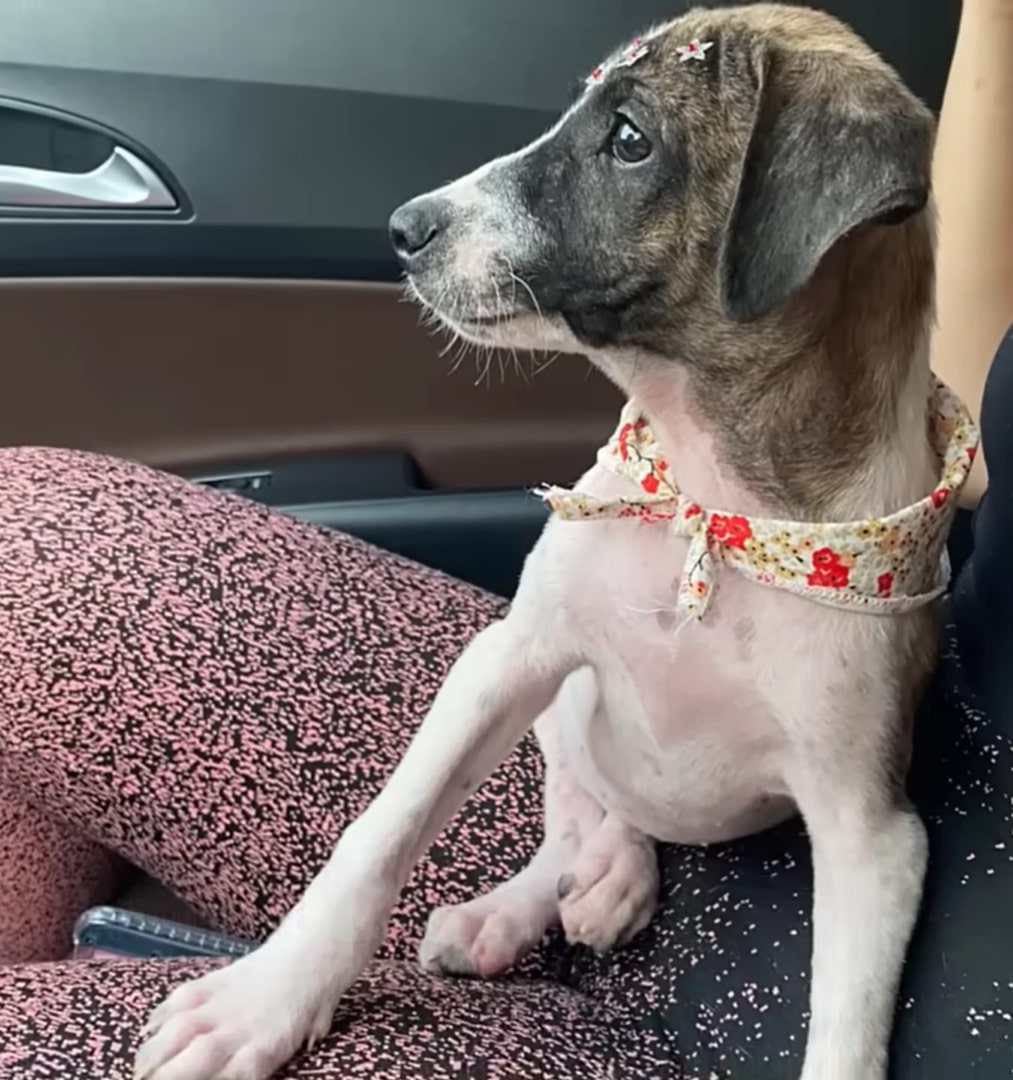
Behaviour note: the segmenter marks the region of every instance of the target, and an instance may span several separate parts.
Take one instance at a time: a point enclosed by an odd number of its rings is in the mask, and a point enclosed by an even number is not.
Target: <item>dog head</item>
[[[774,4],[688,13],[615,54],[597,70],[556,126],[526,148],[493,161],[460,180],[406,203],[391,218],[391,239],[416,296],[461,336],[485,344],[585,352],[628,348],[685,360],[700,327],[732,329],[781,318],[839,240],[868,226],[895,226],[923,210],[928,200],[934,125],[930,114],[883,61],[844,25],[824,13]]]

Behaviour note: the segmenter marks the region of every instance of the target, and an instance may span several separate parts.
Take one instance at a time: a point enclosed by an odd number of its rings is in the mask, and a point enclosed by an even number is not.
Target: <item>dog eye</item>
[[[627,117],[620,115],[611,135],[611,151],[615,159],[624,164],[635,164],[645,161],[652,151],[652,145],[650,141]]]

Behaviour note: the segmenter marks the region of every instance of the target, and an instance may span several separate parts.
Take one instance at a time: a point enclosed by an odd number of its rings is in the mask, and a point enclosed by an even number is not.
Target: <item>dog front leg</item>
[[[596,675],[589,666],[572,673],[548,710],[536,722],[535,729],[545,762],[545,832],[543,842],[531,862],[517,875],[474,901],[434,910],[419,954],[423,966],[433,972],[491,977],[504,972],[541,941],[546,931],[561,919],[569,942],[582,943],[602,952],[635,936],[649,921],[657,904],[659,877],[653,841],[608,813],[580,782],[569,763],[562,730],[589,724],[602,705]]]
[[[846,769],[827,769],[802,761],[794,789],[811,838],[815,875],[813,948],[810,1028],[802,1080],[886,1080],[890,1039],[903,964],[919,908],[927,859],[927,840],[924,826],[915,811],[883,790],[882,770],[869,770],[863,776]]]
[[[465,800],[514,748],[539,714],[548,706],[575,659],[558,646],[562,634],[545,634],[529,620],[514,614],[480,633],[455,664],[400,766],[364,814],[345,831],[330,859],[274,935],[255,952],[232,965],[180,988],[156,1011],[149,1024],[150,1037],[139,1052],[135,1075],[149,1080],[212,1080],[220,1077],[265,1080],[303,1044],[325,1035],[340,997],[362,971],[382,941],[391,910],[415,862]]]
[[[571,675],[551,706],[539,717],[534,726],[545,764],[544,838],[532,860],[518,874],[483,895],[462,904],[438,908],[432,912],[419,954],[422,966],[433,973],[495,977],[510,968],[541,941],[547,930],[559,920],[559,884],[570,872],[583,842],[597,831],[606,813],[573,776],[566,758],[559,726],[575,720],[589,720],[598,706],[597,680],[592,669],[584,668]],[[579,681],[585,692],[579,695],[566,694],[570,682]],[[574,717],[574,707],[582,715]]]

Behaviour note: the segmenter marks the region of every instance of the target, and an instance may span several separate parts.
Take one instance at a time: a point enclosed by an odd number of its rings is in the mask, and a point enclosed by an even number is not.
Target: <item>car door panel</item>
[[[411,456],[427,486],[446,490],[514,486],[569,477],[588,461],[588,452],[610,430],[619,397],[584,359],[525,360],[495,355],[487,365],[440,355],[447,340],[419,330],[417,312],[395,285],[215,280],[52,280],[0,282],[0,321],[10,353],[18,357],[0,400],[0,428],[7,443],[54,443],[118,454],[170,469],[204,469],[223,464],[357,450],[401,450]]]
[[[544,513],[524,490],[541,482],[569,482],[582,471],[614,422],[619,396],[584,360],[563,356],[536,375],[517,376],[513,357],[494,355],[483,379],[469,357],[457,368],[402,298],[386,235],[387,216],[400,201],[526,142],[550,124],[578,76],[620,39],[679,10],[670,0],[524,0],[477,6],[473,0],[376,0],[322,4],[314,0],[173,0],[0,0],[0,166],[36,167],[51,156],[68,172],[84,171],[86,155],[66,154],[66,136],[25,134],[26,118],[55,115],[77,132],[107,139],[94,153],[121,144],[154,169],[176,196],[176,209],[0,207],[0,312],[9,372],[0,406],[0,443],[53,443],[123,455],[236,490],[326,524],[341,526],[501,589],[511,581]],[[956,0],[897,0],[888,7],[870,0],[838,0],[828,5],[870,39],[933,106],[939,104],[959,8]],[[468,552],[481,551],[500,568],[481,570]]]
[[[397,280],[398,270],[387,239],[386,221],[392,208],[415,192],[430,188],[539,133],[552,115],[537,111],[298,87],[0,65],[0,104],[14,109],[21,101],[57,109],[72,101],[81,121],[97,123],[172,172],[193,212],[160,219],[90,211],[72,216],[0,207],[0,275],[225,275],[382,280]],[[362,147],[369,147],[369,168],[348,161]],[[433,130],[455,133],[433,152]]]
[[[542,482],[568,483],[585,468],[612,425],[621,398],[582,358],[562,356],[552,363],[518,358],[498,356],[486,363],[440,355],[446,340],[419,330],[417,313],[397,285],[212,279],[49,279],[41,281],[0,280],[0,318],[12,363],[0,403],[0,431],[6,444],[53,444],[125,456],[231,490],[365,538],[498,591],[510,591],[545,513],[526,488]]]

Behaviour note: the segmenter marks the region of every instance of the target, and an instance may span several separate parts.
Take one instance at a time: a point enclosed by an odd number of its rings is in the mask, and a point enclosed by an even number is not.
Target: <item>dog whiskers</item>
[[[531,376],[536,377],[548,369],[559,357],[561,353],[557,351],[547,358],[542,359],[537,354],[531,354]]]
[[[544,315],[538,300],[533,290],[528,282],[515,272],[508,259],[504,256],[503,258],[508,274],[513,282],[523,288],[531,299],[535,314],[540,321],[544,322]]]
[[[560,354],[556,352],[547,357],[534,351],[526,351],[526,362],[522,362],[516,346],[506,343],[499,345],[479,343],[464,335],[449,313],[466,312],[480,319],[492,320],[495,337],[518,308],[516,297],[519,290],[523,288],[533,307],[532,315],[549,329],[538,300],[529,284],[515,272],[505,259],[493,257],[485,275],[485,296],[480,298],[477,287],[470,281],[458,281],[444,285],[432,299],[423,296],[410,278],[406,279],[404,300],[415,303],[420,309],[419,322],[430,331],[446,338],[438,353],[440,359],[450,356],[448,375],[454,375],[467,357],[474,354],[476,365],[475,385],[491,386],[494,360],[499,371],[500,383],[505,385],[509,369],[525,383],[546,370]],[[504,269],[509,278],[511,291],[509,298],[503,295]],[[494,264],[501,263],[499,276]]]
[[[500,288],[495,273],[491,272],[488,276],[493,288],[495,305],[493,316],[495,320],[495,330],[498,334],[502,321],[504,309]],[[502,353],[497,353],[497,359],[499,368],[501,385],[505,383],[505,358]]]

